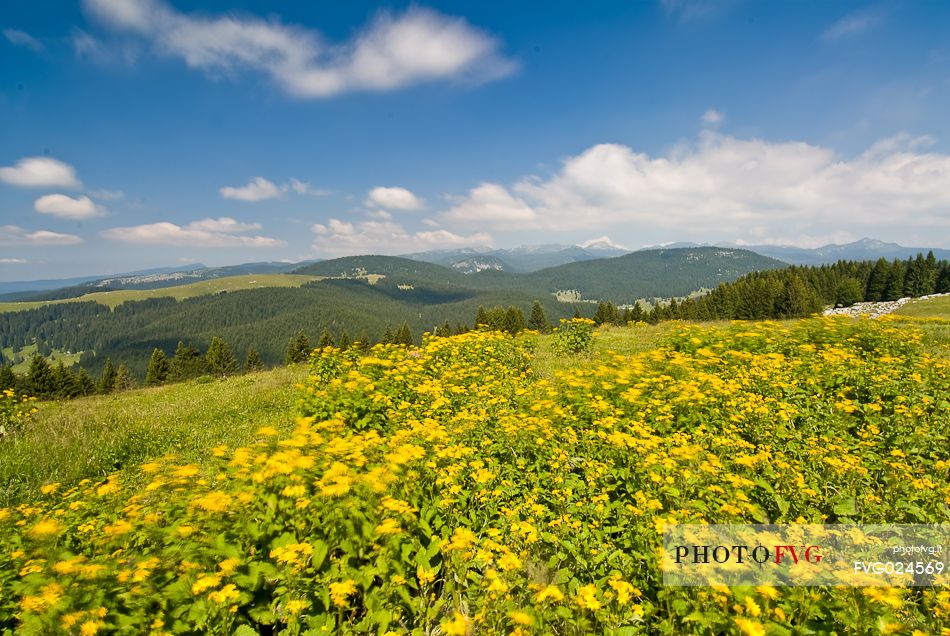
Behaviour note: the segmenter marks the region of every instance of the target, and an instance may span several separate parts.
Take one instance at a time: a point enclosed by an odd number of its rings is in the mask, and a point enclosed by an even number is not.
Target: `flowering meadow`
[[[0,633],[33,634],[447,634],[797,634],[810,633],[950,634],[950,591],[946,588],[664,588],[658,552],[664,523],[950,523],[950,359],[924,345],[916,327],[894,321],[815,318],[791,323],[678,324],[657,348],[627,356],[608,351],[562,357],[550,372],[537,372],[538,336],[479,332],[426,340],[421,348],[378,345],[366,356],[330,348],[314,353],[293,432],[263,426],[251,446],[214,448],[204,464],[186,464],[170,456],[139,467],[144,479],[119,472],[102,481],[46,485],[34,500],[0,510]]]

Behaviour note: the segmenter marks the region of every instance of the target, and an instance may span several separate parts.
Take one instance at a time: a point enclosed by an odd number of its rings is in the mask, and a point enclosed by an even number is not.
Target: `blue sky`
[[[672,241],[778,243],[812,246],[869,236],[914,245],[950,247],[950,8],[947,2],[757,2],[737,0],[668,0],[627,3],[342,3],[85,0],[79,2],[6,0],[0,20],[0,280],[11,280],[113,272],[186,262],[218,264],[487,245],[505,247],[528,243],[578,243],[602,237],[629,248]]]

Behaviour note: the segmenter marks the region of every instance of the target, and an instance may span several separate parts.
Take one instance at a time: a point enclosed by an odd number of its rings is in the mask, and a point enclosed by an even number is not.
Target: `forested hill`
[[[729,282],[750,272],[782,268],[788,264],[741,249],[711,247],[646,250],[615,257],[570,263],[525,274],[488,270],[467,274],[448,267],[399,257],[381,256],[352,256],[320,262],[295,270],[299,274],[330,277],[335,276],[362,277],[380,274],[390,284],[443,289],[448,287],[481,291],[508,291],[538,296],[571,290],[576,291],[583,300],[631,303],[638,299],[663,298],[688,295],[696,290],[712,288],[723,282]]]
[[[646,250],[615,257],[572,263],[537,271],[524,277],[531,287],[551,292],[562,290],[579,290],[584,298],[627,303],[639,298],[686,296],[697,290],[713,288],[724,282],[730,282],[750,272],[770,270],[786,267],[786,263],[742,249],[710,247]]]

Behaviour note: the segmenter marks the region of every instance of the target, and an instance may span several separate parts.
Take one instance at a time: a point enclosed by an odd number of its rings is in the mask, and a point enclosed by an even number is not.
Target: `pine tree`
[[[879,258],[875,263],[871,271],[866,288],[865,297],[866,301],[876,302],[884,300],[887,286],[890,267],[885,258]]]
[[[259,354],[256,349],[252,347],[248,352],[244,365],[245,372],[254,372],[262,370],[264,366]]]
[[[110,393],[115,390],[116,378],[117,372],[111,359],[107,359],[102,372],[97,388],[98,392],[104,394]]]
[[[369,338],[367,334],[363,334],[353,343],[352,348],[353,348],[362,353],[368,352],[371,348],[371,343]]]
[[[520,308],[513,306],[509,306],[505,313],[505,331],[515,336],[525,329],[526,325],[523,313]]]
[[[311,350],[308,337],[303,331],[299,331],[296,335],[289,340],[284,362],[288,365],[304,362],[308,359]]]
[[[950,266],[945,263],[941,269],[936,279],[935,290],[936,293],[946,293],[950,292]]]
[[[32,359],[27,375],[28,392],[32,395],[39,398],[50,398],[56,393],[56,385],[54,375],[46,358],[39,354],[35,354]]]
[[[530,328],[541,333],[546,333],[551,328],[540,301],[536,300],[533,303],[528,323]]]
[[[397,344],[413,346],[414,342],[410,329],[407,323],[403,323],[396,332],[393,337],[393,343]]]
[[[170,371],[170,365],[163,351],[156,347],[152,352],[146,376],[145,383],[148,386],[160,385],[167,381]]]
[[[176,347],[174,355],[169,364],[169,369],[168,380],[175,382],[182,381],[200,376],[204,373],[204,363],[197,349],[191,346],[187,346],[180,340]]]
[[[863,287],[859,281],[852,277],[846,277],[839,282],[836,288],[835,295],[835,302],[836,306],[849,307],[855,304],[856,302],[860,302],[863,296]]]
[[[382,337],[381,342],[383,344],[394,344],[395,342],[394,338],[395,338],[394,334],[388,325]]]
[[[0,391],[7,389],[13,389],[17,383],[17,378],[10,365],[4,365],[0,367]]]
[[[237,363],[229,347],[218,337],[214,336],[208,350],[205,355],[205,365],[209,374],[220,376],[225,376],[234,374],[237,370]]]
[[[79,387],[79,394],[84,396],[93,395],[96,391],[96,386],[94,381],[88,374],[84,368],[80,367],[77,377],[77,383]]]
[[[322,333],[318,342],[317,348],[321,350],[326,347],[334,347],[335,345],[333,337],[327,329],[324,329]]]
[[[56,398],[63,399],[69,399],[75,397],[79,394],[79,386],[75,376],[70,369],[66,367],[63,361],[60,361],[56,367],[52,369],[54,388],[54,394]]]
[[[117,370],[115,376],[114,391],[121,391],[128,390],[134,387],[134,379],[129,369],[124,362],[121,362]]]
[[[903,296],[904,284],[905,269],[902,261],[894,260],[891,266],[887,284],[885,290],[885,300],[892,301],[897,300]]]
[[[344,330],[341,334],[339,339],[338,348],[342,350],[348,350],[351,346],[351,342],[348,333]]]
[[[489,322],[486,310],[485,310],[484,306],[479,306],[476,315],[474,324],[476,329],[488,326]]]

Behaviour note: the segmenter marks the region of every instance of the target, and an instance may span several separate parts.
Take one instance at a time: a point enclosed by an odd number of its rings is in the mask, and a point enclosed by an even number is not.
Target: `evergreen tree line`
[[[647,312],[637,304],[621,311],[611,303],[600,303],[593,319],[599,324],[625,324],[631,321],[654,323],[671,319],[694,320],[736,319],[745,320],[790,318],[803,317],[820,311],[826,306],[849,306],[859,302],[893,301],[903,297],[918,297],[936,293],[950,293],[950,263],[945,260],[938,261],[932,252],[904,260],[844,261],[822,266],[792,266],[784,269],[756,272],[743,276],[731,283],[723,283],[710,292],[697,298],[673,299],[666,303],[658,303]]]
[[[25,374],[16,374],[9,365],[0,366],[0,390],[7,388],[42,399],[67,399],[96,394],[106,394],[138,387],[139,381],[123,361],[116,367],[111,358],[107,359],[100,375],[96,380],[81,366],[75,371],[60,361],[58,365],[52,366],[44,355],[37,353],[31,360],[29,368]],[[241,368],[227,344],[222,339],[214,337],[207,351],[202,355],[197,348],[179,342],[172,357],[168,358],[162,349],[156,347],[152,352],[144,381],[144,386],[154,386],[206,376],[224,377],[238,373]],[[247,372],[262,370],[264,365],[256,349],[251,348],[244,361],[243,370]]]

